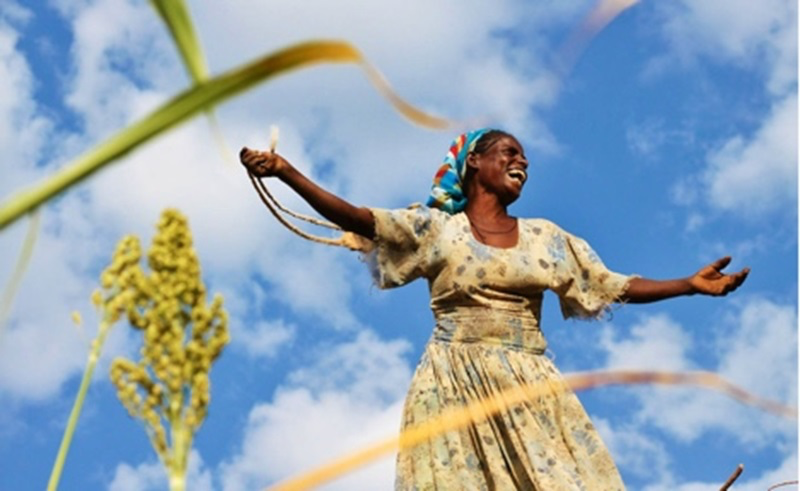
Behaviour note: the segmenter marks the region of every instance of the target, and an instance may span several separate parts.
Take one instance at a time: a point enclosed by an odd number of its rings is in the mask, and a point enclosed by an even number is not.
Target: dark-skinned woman
[[[615,273],[607,269],[586,242],[544,219],[521,219],[508,215],[507,207],[518,198],[527,179],[528,163],[521,145],[513,136],[499,130],[479,129],[456,137],[436,177],[427,205],[398,210],[358,208],[315,185],[277,154],[243,149],[240,161],[257,177],[275,176],[290,186],[323,216],[347,230],[371,240],[375,245],[370,262],[378,285],[383,288],[398,287],[422,276],[428,280],[436,326],[414,375],[404,408],[403,429],[427,422],[446,409],[463,406],[523,384],[540,384],[545,393],[490,418],[433,438],[397,455],[396,490],[509,490],[516,489],[558,491],[588,490],[607,491],[625,489],[617,468],[576,396],[566,387],[557,369],[545,354],[547,345],[539,326],[543,291],[550,289],[558,295],[564,317],[597,318],[614,302],[647,302],[696,293],[721,296],[736,289],[745,280],[748,270],[728,275],[720,271],[731,259],[723,258],[687,278],[662,281]]]

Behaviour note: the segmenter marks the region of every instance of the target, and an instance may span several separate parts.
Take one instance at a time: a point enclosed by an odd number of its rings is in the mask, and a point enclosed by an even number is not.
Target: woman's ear
[[[475,171],[477,171],[479,167],[479,155],[474,152],[470,152],[467,156],[466,163],[467,167],[472,169]]]

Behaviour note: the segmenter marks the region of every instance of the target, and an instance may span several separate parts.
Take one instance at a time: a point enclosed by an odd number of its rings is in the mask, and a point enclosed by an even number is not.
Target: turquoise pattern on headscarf
[[[467,199],[463,191],[463,180],[467,170],[466,160],[469,153],[473,151],[478,140],[491,129],[484,128],[462,134],[454,139],[446,156],[441,166],[434,177],[431,193],[426,204],[430,207],[438,208],[450,214],[454,214],[465,210]]]

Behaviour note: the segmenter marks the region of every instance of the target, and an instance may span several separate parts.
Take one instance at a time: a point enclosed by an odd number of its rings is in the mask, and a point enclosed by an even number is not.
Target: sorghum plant
[[[210,401],[209,373],[212,365],[228,342],[227,316],[220,296],[216,296],[210,304],[206,304],[206,291],[186,218],[176,210],[165,210],[158,224],[158,230],[148,254],[149,276],[137,268],[107,269],[102,278],[103,288],[108,292],[123,290],[130,293],[123,296],[96,296],[99,302],[120,301],[119,311],[124,312],[131,326],[142,333],[143,341],[139,361],[134,361],[119,357],[113,361],[110,372],[120,400],[131,416],[142,421],[152,445],[167,470],[171,491],[184,490],[188,460],[194,434],[205,419]]]

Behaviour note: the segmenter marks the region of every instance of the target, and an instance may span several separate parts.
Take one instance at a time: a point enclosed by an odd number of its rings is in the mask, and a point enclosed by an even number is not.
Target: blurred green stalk
[[[104,320],[100,325],[98,335],[92,342],[91,348],[80,386],[69,417],[48,483],[47,491],[55,491],[58,487],[63,468],[82,408],[97,362],[100,356],[102,345],[103,345],[112,325],[109,321]]]
[[[151,0],[151,3],[167,27],[174,42],[178,49],[187,70],[195,83],[200,83],[208,78],[208,71],[203,52],[195,32],[189,11],[184,0]]]
[[[38,210],[31,213],[27,232],[20,252],[19,259],[16,261],[14,270],[3,292],[0,301],[0,343],[2,343],[3,333],[5,329],[6,322],[11,311],[13,300],[21,285],[22,279],[32,257],[37,238],[41,220],[41,212]]]

